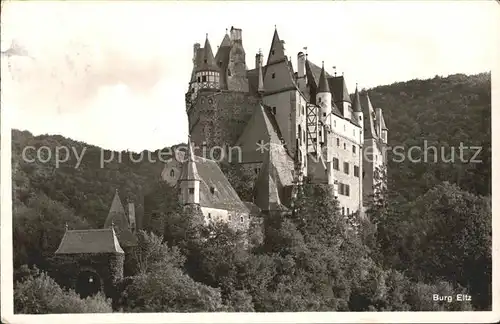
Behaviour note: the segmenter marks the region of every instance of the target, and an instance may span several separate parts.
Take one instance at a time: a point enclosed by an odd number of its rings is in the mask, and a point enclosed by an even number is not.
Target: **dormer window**
[[[275,73],[272,73],[272,79],[275,79],[275,75],[276,77]]]
[[[271,52],[271,55],[274,55],[275,53],[275,51],[273,49]]]
[[[204,59],[204,63],[207,63],[207,59]]]
[[[189,188],[188,191],[190,195],[194,195],[194,188]]]
[[[244,221],[244,219],[242,215],[240,218],[240,222],[243,223]]]
[[[212,195],[215,194],[215,190],[216,191],[214,187],[210,187],[210,191]]]

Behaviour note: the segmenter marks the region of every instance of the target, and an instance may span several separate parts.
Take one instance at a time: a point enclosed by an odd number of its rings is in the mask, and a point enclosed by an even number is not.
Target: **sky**
[[[2,6],[1,47],[4,52],[14,43],[29,56],[2,56],[1,81],[2,113],[10,113],[13,128],[30,131],[34,134],[57,134],[108,149],[138,151],[160,148],[187,141],[188,128],[184,99],[192,68],[193,43],[203,44],[207,33],[215,54],[227,28],[241,28],[248,68],[254,68],[255,54],[261,49],[267,58],[275,25],[295,68],[298,54],[306,46],[309,59],[319,65],[324,61],[328,72],[344,73],[349,90],[353,93],[356,83],[365,88],[414,79],[424,79],[458,73],[473,74],[489,71],[500,54],[497,50],[500,25],[500,4],[493,1],[387,1],[285,2],[259,1],[249,2],[99,1],[22,1],[8,1]]]

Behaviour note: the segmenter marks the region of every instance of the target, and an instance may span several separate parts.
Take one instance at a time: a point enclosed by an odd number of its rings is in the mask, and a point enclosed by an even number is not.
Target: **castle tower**
[[[324,121],[328,115],[330,115],[332,111],[332,95],[326,76],[324,66],[324,62],[323,62],[320,76],[318,86],[316,97],[316,102],[320,108],[320,120]]]
[[[238,28],[231,27],[230,33],[230,37],[231,47],[229,54],[229,62],[227,72],[227,86],[228,90],[243,92],[248,92],[249,90],[247,75],[246,56],[242,41],[242,30]]]
[[[215,90],[220,89],[220,71],[218,66],[216,65],[215,60],[207,34],[204,46],[202,49],[199,43],[195,43],[193,49],[193,70],[188,93],[186,95],[186,101],[187,109],[189,109],[190,103],[192,103],[201,89],[210,89]]]
[[[184,162],[179,179],[180,194],[180,198],[181,204],[187,205],[200,204],[200,186],[201,178],[198,173],[195,161],[195,158],[191,142],[191,138],[189,135],[188,140],[187,160]]]
[[[307,87],[307,80],[305,64],[306,66],[306,56],[303,52],[299,52],[297,55],[297,82],[299,89],[303,92],[305,92]]]

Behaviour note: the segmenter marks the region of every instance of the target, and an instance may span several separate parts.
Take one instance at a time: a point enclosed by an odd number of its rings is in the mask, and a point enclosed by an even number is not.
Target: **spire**
[[[230,47],[231,43],[230,42],[230,38],[228,34],[227,35],[227,30],[226,28],[226,33],[220,45],[221,49],[223,47]]]
[[[208,34],[206,34],[206,38],[203,50],[202,51],[202,61],[200,62],[200,66],[198,67],[198,71],[219,71],[217,65],[215,64],[215,60],[210,43],[208,38]]]
[[[118,189],[116,189],[114,197],[107,217],[104,226],[106,228],[111,226],[116,225],[121,229],[125,229],[129,227],[128,220],[125,213],[125,210],[122,204],[121,200],[119,196]]]
[[[282,60],[286,59],[283,43],[280,39],[275,25],[275,30],[274,32],[267,64],[270,64],[276,62],[282,61]]]
[[[355,112],[362,112],[361,107],[360,99],[359,97],[358,86],[356,82],[356,87],[355,91],[352,105],[354,113]]]
[[[191,141],[191,137],[189,134],[188,139],[188,148],[187,153],[188,157],[187,161],[185,161],[182,167],[181,174],[179,178],[179,181],[195,180],[200,181],[201,179],[198,173],[195,160],[195,155],[194,155]]]
[[[325,92],[330,93],[330,88],[328,83],[327,80],[324,67],[324,62],[323,62],[320,76],[319,80],[317,93],[321,93]]]

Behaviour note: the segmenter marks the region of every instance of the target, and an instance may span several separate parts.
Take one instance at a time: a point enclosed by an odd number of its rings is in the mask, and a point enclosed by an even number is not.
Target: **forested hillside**
[[[139,155],[123,152],[121,163],[116,152],[103,151],[99,148],[59,136],[32,136],[29,132],[13,131],[13,186],[14,250],[17,285],[16,295],[21,301],[16,310],[28,312],[36,308],[23,299],[44,280],[51,280],[35,272],[28,272],[22,265],[35,266],[43,270],[51,269],[48,259],[57,248],[67,223],[70,228],[99,228],[103,226],[115,189],[119,190],[122,199],[129,198],[136,202],[139,225],[146,230],[140,240],[147,249],[153,249],[158,257],[125,290],[119,309],[126,311],[227,311],[426,310],[490,309],[491,304],[491,94],[490,73],[472,76],[458,75],[397,83],[368,90],[372,104],[383,109],[391,147],[401,146],[406,152],[413,146],[433,145],[443,149],[447,158],[453,145],[457,149],[455,162],[434,161],[415,163],[408,160],[394,162],[389,152],[387,201],[378,196],[368,212],[371,222],[364,223],[359,236],[346,235],[336,207],[325,192],[307,185],[297,203],[297,211],[292,218],[275,217],[264,222],[263,239],[249,250],[239,249],[237,234],[220,225],[215,230],[224,234],[211,239],[194,241],[187,239],[183,233],[171,232],[166,225],[189,219],[172,212],[174,190],[158,182],[163,164],[147,161],[148,153],[156,160],[158,152],[143,152],[144,158],[138,163]],[[471,304],[438,304],[431,301],[431,294],[469,293],[472,297]],[[46,163],[29,161],[21,156],[26,146],[48,147],[53,155]],[[458,160],[458,149],[461,142],[465,147],[482,146],[481,163],[465,163]],[[71,148],[69,160],[56,167],[54,154],[59,147]],[[93,308],[85,305],[74,309],[69,306],[63,310],[77,312]],[[115,157],[101,168],[101,155],[108,159],[112,153]],[[186,295],[169,298],[172,291],[183,291]],[[248,191],[245,187],[234,182],[235,188]],[[42,307],[47,312],[54,311],[49,304]],[[36,160],[33,149],[26,156]],[[83,158],[79,166],[75,152]],[[46,149],[41,158],[48,158]],[[96,306],[97,311],[106,307]]]

